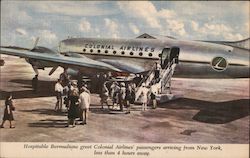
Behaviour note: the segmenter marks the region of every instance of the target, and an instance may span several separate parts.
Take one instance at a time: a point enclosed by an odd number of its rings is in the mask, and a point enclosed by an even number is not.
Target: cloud
[[[118,5],[121,10],[122,11],[129,16],[140,19],[144,20],[150,27],[155,28],[160,28],[161,26],[157,18],[157,11],[155,7],[152,3],[153,2],[145,1],[120,1],[122,2],[118,2]]]
[[[118,38],[119,37],[118,24],[114,21],[108,18],[105,18],[104,20],[106,29],[107,29],[109,34],[111,34],[111,37],[116,38]]]
[[[25,35],[23,36],[27,35],[27,34],[26,30],[25,30],[21,28],[17,28],[15,31],[16,33],[20,35]]]
[[[162,9],[156,14],[161,18],[165,18],[165,19],[169,18],[173,18],[176,17],[176,13],[174,11],[166,9]]]
[[[191,21],[191,26],[194,31],[198,31],[199,25],[197,22],[193,21]]]
[[[178,35],[182,36],[186,35],[186,32],[184,27],[184,23],[180,21],[176,20],[172,20],[174,19],[170,20],[167,20],[168,26],[171,31]]]
[[[41,40],[42,41],[46,41],[46,43],[51,44],[57,43],[58,42],[58,38],[56,34],[49,30],[40,30],[39,32],[39,36]]]
[[[140,31],[137,26],[132,23],[129,23],[129,27],[131,31],[135,34],[139,34],[140,32]]]
[[[52,1],[47,2],[43,1],[44,2],[30,2],[29,5],[32,6],[33,9],[39,12],[45,13],[56,14],[72,16],[92,16],[109,15],[113,14],[117,11],[114,9],[107,9],[102,7],[101,4],[104,4],[104,2],[82,2],[78,1],[78,2],[73,1],[69,2],[61,1]]]
[[[123,2],[118,2],[118,5],[122,12],[128,16],[134,18],[136,18],[136,21],[143,21],[145,24],[151,28],[156,29],[162,33],[167,31],[165,30],[168,30],[172,32],[168,32],[179,36],[183,36],[187,34],[185,28],[185,23],[181,20],[178,19],[178,16],[175,11],[168,9],[164,8],[159,10],[157,10],[153,3],[149,1],[129,1],[131,2],[125,1],[127,2],[121,1]],[[134,26],[129,26],[129,27],[135,35],[135,30],[137,33],[137,31]]]
[[[82,19],[79,25],[79,30],[83,32],[89,32],[91,29],[91,23],[90,22],[86,20],[86,18],[85,18],[83,19]]]
[[[235,32],[235,30],[230,26],[226,25],[222,23],[204,23],[203,25],[199,26],[198,22],[192,21],[191,22],[191,27],[194,32],[199,35],[200,38],[208,37],[214,40],[214,39],[219,40],[223,39],[224,40],[239,40],[243,39],[243,36],[239,33]]]

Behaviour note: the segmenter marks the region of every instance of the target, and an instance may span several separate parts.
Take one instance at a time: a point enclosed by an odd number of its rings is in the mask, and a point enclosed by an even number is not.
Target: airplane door
[[[179,47],[172,47],[170,53],[170,61],[174,61],[172,60],[175,59],[174,62],[174,63],[178,64],[179,60],[178,61],[179,55],[179,51],[180,51]]]
[[[178,63],[179,49],[180,51],[179,47],[172,47],[171,49],[169,48],[165,48],[162,50],[161,59],[161,66],[162,68],[166,68],[167,64],[175,59],[174,62],[177,63]]]
[[[170,48],[165,48],[162,50],[161,59],[161,67],[163,68],[167,66],[165,65],[167,65],[169,61],[168,61],[170,53]]]

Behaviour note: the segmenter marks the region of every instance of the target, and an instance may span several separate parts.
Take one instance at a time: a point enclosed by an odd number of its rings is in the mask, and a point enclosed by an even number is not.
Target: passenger
[[[3,119],[1,126],[1,128],[4,128],[4,124],[6,120],[8,120],[10,125],[10,128],[15,128],[12,124],[13,119],[14,121],[13,112],[15,109],[14,104],[13,106],[12,95],[10,94],[8,94],[5,100],[5,107]]]
[[[126,94],[125,98],[127,111],[126,114],[129,114],[130,112],[131,105],[130,105],[132,102],[132,88],[128,83],[126,86]]]
[[[80,113],[80,120],[82,120],[82,124],[81,122],[82,125],[87,124],[87,119],[89,110],[90,102],[90,95],[89,91],[86,87],[82,87],[81,89],[81,93],[79,97]],[[84,120],[83,118],[84,116]]]
[[[120,88],[117,82],[113,82],[111,86],[111,94],[113,105],[113,109],[114,107],[114,106],[118,104],[118,100],[119,100],[118,96],[120,89]]]
[[[155,84],[151,86],[150,90],[150,94],[153,106],[153,109],[156,109],[157,107],[156,94],[157,96],[158,92],[157,84]]]
[[[64,86],[68,85],[68,84],[70,80],[69,79],[69,75],[67,73],[66,69],[64,69],[64,72],[60,74],[59,80],[60,78],[61,82],[61,85]]]
[[[70,127],[70,124],[72,124],[72,127],[75,127],[75,119],[77,118],[78,112],[78,104],[79,94],[77,90],[78,89],[73,89],[71,92],[70,96],[69,97],[69,103],[68,118],[68,123],[66,127]]]
[[[131,84],[132,92],[131,94],[132,98],[130,103],[134,104],[135,100],[136,86],[136,84],[132,82]]]
[[[57,101],[55,106],[55,110],[57,111],[61,111],[62,109],[62,102],[63,88],[61,82],[61,81],[59,78],[57,82],[55,85],[55,89]]]
[[[37,91],[38,79],[38,75],[34,75],[36,76],[32,79],[32,87],[34,92],[36,93]]]
[[[156,61],[155,64],[155,74],[154,79],[157,84],[160,80],[160,67],[161,69],[160,63],[159,65]]]
[[[71,93],[71,88],[72,90],[71,85],[72,87],[71,82],[69,82],[67,86],[64,87],[64,91],[65,95],[64,99],[64,103],[67,110],[69,109],[69,97]]]
[[[140,96],[142,103],[142,111],[148,110],[147,109],[148,97],[148,93],[149,91],[147,87],[146,88],[145,83],[142,83],[142,87]]]
[[[124,84],[122,81],[120,90],[119,95],[119,99],[120,111],[123,111],[123,106],[125,105],[125,101],[126,93],[125,82]]]
[[[74,90],[78,92],[79,94],[79,91],[77,85],[77,81],[73,80],[75,81],[71,81],[71,89],[69,90],[73,91]]]
[[[104,105],[105,103],[108,107],[109,109],[108,100],[109,92],[107,88],[105,82],[102,87],[100,96],[101,100],[101,105],[103,110],[104,109]]]

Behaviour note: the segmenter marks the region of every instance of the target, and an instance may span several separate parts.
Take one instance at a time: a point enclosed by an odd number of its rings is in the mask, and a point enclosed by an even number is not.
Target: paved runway
[[[9,129],[7,121],[4,129],[0,129],[0,140],[9,142],[96,142],[117,143],[121,142],[132,143],[244,143],[249,144],[249,79],[192,79],[174,78],[172,83],[174,92],[183,92],[184,98],[160,105],[156,110],[150,109],[144,112],[140,112],[140,106],[134,106],[132,110],[131,114],[109,114],[107,110],[101,110],[98,95],[94,94],[91,96],[92,104],[88,124],[83,126],[79,125],[74,128],[65,128],[67,118],[66,113],[58,113],[53,111],[54,105],[56,100],[53,94],[54,84],[58,76],[62,71],[61,69],[51,76],[46,75],[50,72],[50,68],[40,72],[39,79],[39,93],[33,94],[31,86],[31,80],[34,75],[31,66],[22,59],[8,56],[2,56],[5,61],[5,65],[1,67],[0,77],[1,103],[0,117],[2,118],[4,105],[4,94],[7,92],[13,92],[16,109],[14,113],[16,129]]]

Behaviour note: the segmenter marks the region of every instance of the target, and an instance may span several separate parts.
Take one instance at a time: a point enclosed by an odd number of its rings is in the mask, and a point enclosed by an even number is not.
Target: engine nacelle
[[[77,77],[79,74],[79,70],[76,70],[71,68],[67,68],[66,70],[67,74],[73,77]]]

